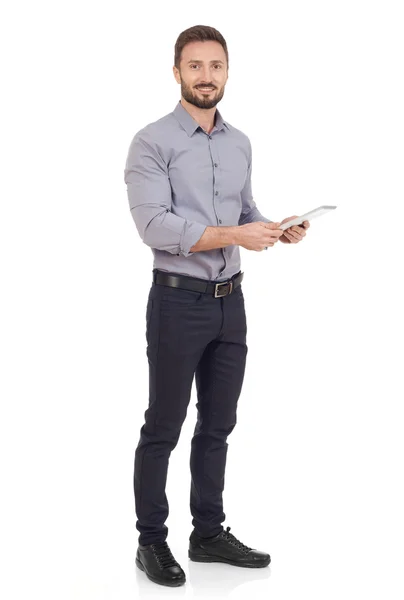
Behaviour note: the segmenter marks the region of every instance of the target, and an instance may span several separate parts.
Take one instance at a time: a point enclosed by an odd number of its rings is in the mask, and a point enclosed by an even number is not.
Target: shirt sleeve
[[[249,223],[260,221],[267,222],[273,222],[261,214],[253,198],[252,191],[251,175],[252,173],[252,151],[251,144],[249,141],[249,151],[250,157],[245,184],[241,192],[242,209],[238,223],[238,225],[243,225]]]
[[[143,242],[150,247],[186,257],[195,254],[189,250],[201,237],[207,226],[198,222],[182,218],[172,213],[171,188],[167,166],[160,154],[156,145],[145,132],[136,134],[130,146],[124,172],[124,179],[126,184],[130,210],[138,232]]]

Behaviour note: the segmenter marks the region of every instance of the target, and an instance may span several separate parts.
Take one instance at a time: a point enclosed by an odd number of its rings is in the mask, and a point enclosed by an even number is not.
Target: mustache
[[[196,89],[204,88],[206,87],[210,87],[214,89],[216,89],[215,86],[208,84],[206,85],[197,86]]]

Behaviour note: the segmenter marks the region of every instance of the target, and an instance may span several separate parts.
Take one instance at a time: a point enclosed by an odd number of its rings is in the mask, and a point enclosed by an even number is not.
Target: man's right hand
[[[257,221],[259,222],[248,223],[239,227],[237,244],[249,250],[261,251],[268,247],[272,247],[278,240],[280,236],[284,233],[283,230],[278,228],[281,223],[268,223]]]

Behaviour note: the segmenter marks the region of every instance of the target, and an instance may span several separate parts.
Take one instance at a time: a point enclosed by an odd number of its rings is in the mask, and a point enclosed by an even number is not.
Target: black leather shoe
[[[222,562],[233,565],[243,567],[256,568],[268,566],[271,560],[269,554],[255,550],[241,543],[234,535],[230,533],[230,527],[228,527],[216,536],[207,539],[199,537],[194,530],[189,537],[190,542],[188,555],[192,561],[201,562]]]
[[[139,545],[136,556],[136,564],[138,568],[145,572],[147,577],[152,581],[159,584],[169,586],[179,586],[185,583],[186,579],[184,572],[173,556],[167,542],[145,545]]]

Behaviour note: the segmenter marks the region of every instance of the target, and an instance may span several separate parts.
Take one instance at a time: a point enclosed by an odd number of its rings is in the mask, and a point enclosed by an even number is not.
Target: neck
[[[181,103],[184,108],[207,133],[211,132],[213,128],[215,123],[215,119],[216,107],[209,109],[203,109],[199,108],[192,104],[188,102],[181,96]]]

